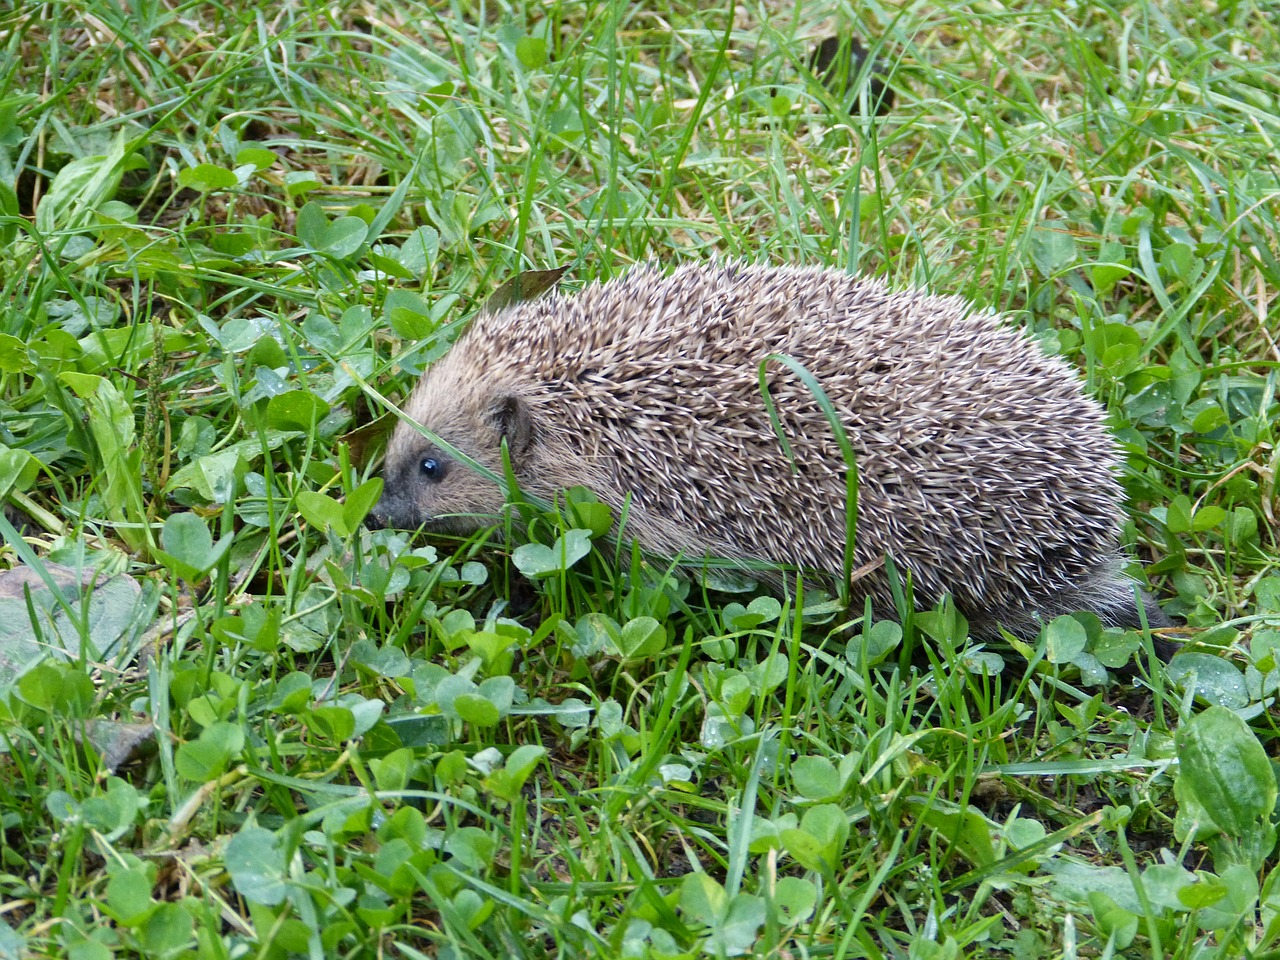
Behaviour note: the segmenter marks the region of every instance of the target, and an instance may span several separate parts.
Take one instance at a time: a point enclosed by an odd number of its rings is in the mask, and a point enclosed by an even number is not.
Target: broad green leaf
[[[791,777],[793,785],[801,797],[807,800],[829,800],[837,796],[843,788],[843,781],[834,764],[826,758],[817,756],[804,756],[796,759],[791,766]]]
[[[393,838],[383,843],[374,858],[373,864],[377,885],[394,896],[408,896],[414,889],[415,883],[411,873],[405,866],[414,859],[415,851],[404,838]],[[356,835],[368,831],[367,806],[343,821],[339,829],[330,828],[325,831],[330,835],[345,833]]]
[[[213,539],[204,520],[192,512],[174,514],[166,520],[161,533],[161,543],[164,549],[182,568],[181,572],[190,580],[194,580],[208,569],[207,563],[213,550]]]
[[[599,502],[591,492],[581,487],[575,487],[566,492],[566,509],[573,526],[588,530],[593,538],[602,536],[609,532],[613,524],[612,509],[606,504]]]
[[[589,530],[573,529],[558,538],[552,546],[534,543],[523,544],[513,552],[512,560],[520,572],[531,579],[541,579],[563,573],[589,554],[591,549],[591,538]]]
[[[366,481],[349,494],[343,507],[343,520],[347,530],[352,532],[356,531],[380,498],[383,490],[383,479],[375,477]]]
[[[1196,532],[1204,532],[1212,529],[1222,523],[1227,517],[1226,511],[1222,508],[1215,505],[1206,505],[1195,511],[1192,521],[1192,529]]]
[[[112,873],[106,887],[106,903],[116,920],[124,926],[134,926],[143,919],[156,903],[152,897],[154,878],[145,867],[140,866]]]
[[[284,180],[288,196],[293,197],[304,195],[322,185],[318,177],[313,171],[308,170],[304,171],[290,171],[285,174]],[[299,239],[305,239],[299,233]]]
[[[350,693],[340,698],[339,705],[351,713],[355,725],[353,735],[359,737],[369,732],[380,720],[387,705],[380,699],[365,698],[356,693]]]
[[[492,672],[496,664],[509,662],[511,658],[507,656],[518,643],[514,638],[487,631],[472,631],[464,635],[466,645],[479,656],[486,672]]]
[[[438,233],[433,227],[421,226],[412,231],[401,246],[399,253],[400,264],[415,276],[420,276],[428,272],[438,259],[440,238]]]
[[[381,791],[397,791],[405,789],[409,781],[414,755],[410,748],[402,748],[393,751],[382,758],[371,758],[368,763],[377,787]],[[414,808],[402,808],[397,814],[406,814]]]
[[[232,535],[225,536],[215,544],[204,521],[193,513],[175,513],[164,523],[164,529],[160,531],[160,542],[164,549],[155,550],[155,558],[183,579],[194,584],[199,581],[226,556],[233,539]]]
[[[1089,278],[1095,292],[1099,297],[1103,297],[1110,293],[1118,282],[1131,274],[1132,270],[1129,266],[1117,263],[1098,263],[1089,267]]]
[[[1216,404],[1209,404],[1195,412],[1191,425],[1192,430],[1200,434],[1210,433],[1229,425],[1230,420],[1226,412]],[[1210,509],[1217,510],[1222,509],[1215,507],[1204,507],[1196,515]],[[1188,413],[1192,412],[1190,407]]]
[[[1188,888],[1195,886],[1199,880],[1198,876],[1177,863],[1157,863],[1149,866],[1143,871],[1142,880],[1146,895],[1153,904],[1175,910],[1187,909],[1188,897],[1195,900],[1195,895],[1187,893]],[[1130,885],[1126,902],[1138,903]],[[1114,890],[1108,895],[1114,899],[1117,895]]]
[[[762,696],[770,693],[779,687],[785,682],[789,669],[789,662],[786,654],[776,653],[768,656],[754,665],[746,675],[749,681],[752,693],[757,696]]]
[[[235,890],[249,902],[269,906],[276,906],[283,902],[287,892],[284,856],[279,846],[279,837],[268,831],[251,825],[244,828],[229,841],[224,854],[224,862]]]
[[[1104,893],[1100,891],[1090,891],[1089,896],[1089,903],[1100,932],[1109,939],[1109,944],[1122,950],[1128,947],[1136,937],[1139,921],[1139,916],[1120,907]]]
[[[781,605],[776,598],[765,596],[754,598],[747,607],[734,603],[725,605],[723,615],[725,622],[730,629],[737,631],[745,631],[764,624],[776,621],[781,613]]]
[[[355,733],[356,725],[354,716],[351,710],[340,706],[325,705],[313,708],[308,714],[309,724],[316,735],[332,746],[339,746],[351,739]]]
[[[203,163],[180,170],[177,179],[180,186],[205,193],[232,188],[239,184],[239,178],[230,170],[213,164]]]
[[[1189,909],[1203,909],[1211,906],[1223,900],[1227,895],[1227,889],[1215,878],[1209,876],[1196,878],[1198,882],[1189,883],[1178,890],[1178,898],[1181,905]]]
[[[410,659],[403,650],[390,645],[379,647],[370,639],[363,639],[356,642],[351,649],[351,661],[379,676],[392,678],[406,676],[410,673],[412,666]]]
[[[1166,525],[1171,533],[1180,534],[1190,532],[1192,522],[1192,508],[1190,500],[1186,495],[1178,495],[1167,504],[1165,519]]]
[[[712,926],[718,923],[727,911],[729,899],[722,885],[712,877],[702,871],[687,875],[681,885],[679,906],[688,919],[705,926]]]
[[[1268,822],[1276,808],[1277,782],[1265,749],[1245,722],[1231,710],[1214,705],[1181,725],[1176,734],[1177,753],[1180,763],[1179,774],[1224,833],[1242,838],[1261,822]]]
[[[519,746],[507,759],[503,767],[490,773],[484,780],[484,788],[507,802],[514,802],[519,798],[522,788],[539,763],[547,754],[546,748],[530,744]]]
[[[25,491],[36,481],[41,465],[28,451],[20,449],[11,449],[0,443],[0,500],[4,499],[14,490]]]
[[[873,622],[871,629],[860,636],[853,638],[846,647],[846,656],[854,663],[860,664],[865,660],[868,666],[880,663],[891,653],[900,647],[902,639],[902,627],[889,619]]]
[[[340,537],[347,537],[351,532],[351,528],[347,525],[343,505],[326,495],[313,491],[300,491],[295,498],[299,511],[307,522],[321,531],[331,530]]]
[[[1256,867],[1237,863],[1226,867],[1218,878],[1204,872],[1200,878],[1206,887],[1216,888],[1208,894],[1215,897],[1220,889],[1223,895],[1212,903],[1200,908],[1202,912],[1197,919],[1202,928],[1223,931],[1237,927],[1242,918],[1254,916],[1258,908],[1259,891],[1258,873],[1270,852],[1270,847],[1258,858]],[[1219,858],[1215,854],[1215,866],[1219,866]],[[1274,830],[1270,839],[1274,846]]]
[[[86,225],[97,208],[113,198],[128,163],[129,149],[125,134],[120,131],[107,154],[85,157],[71,161],[58,171],[36,210],[36,226],[38,231],[47,236],[60,230],[71,231]]]
[[[369,262],[375,269],[393,278],[407,280],[414,280],[416,275],[404,267],[399,261],[388,254],[393,248],[385,244],[376,244],[366,255]]]
[[[698,872],[687,876],[681,886],[679,903],[682,912],[690,923],[708,928],[704,951],[712,956],[739,956],[751,953],[759,931],[768,918],[763,898],[741,893],[730,899],[722,886],[716,880],[704,873]]]
[[[66,371],[58,375],[84,402],[92,436],[107,480],[102,495],[108,518],[118,523],[131,524],[116,527],[118,534],[131,548],[137,550],[148,546],[151,541],[149,522],[142,497],[141,476],[141,452],[133,448],[136,432],[133,409],[115,385],[101,377]]]
[[[737,670],[727,671],[715,698],[730,717],[739,717],[745,712],[750,703],[752,695],[752,690],[750,682],[747,677]]]
[[[1089,353],[1096,357],[1104,366],[1125,370],[1139,357],[1143,346],[1142,340],[1136,331],[1122,323],[1103,323],[1095,326],[1090,330],[1086,338],[1086,347]]]
[[[295,222],[295,231],[298,238],[304,245],[316,250],[322,249],[325,241],[329,224],[328,218],[319,204],[313,201],[306,203],[299,212]]]
[[[435,685],[434,700],[443,715],[452,719],[461,719],[454,705],[458,697],[478,696],[476,685],[471,680],[461,676],[451,675],[443,678]]]
[[[665,626],[652,617],[642,616],[629,621],[623,626],[618,642],[620,652],[624,659],[633,660],[648,659],[665,650],[668,644],[668,636]]]
[[[29,354],[29,346],[27,342],[16,337],[6,334],[0,334],[0,373],[23,373],[35,369],[35,365],[32,361]]]
[[[106,784],[107,789],[85,799],[81,807],[85,822],[106,837],[114,838],[133,825],[140,811],[146,809],[146,802],[131,784],[116,777],[110,777]]]
[[[733,897],[727,913],[721,922],[713,928],[707,942],[707,948],[714,956],[744,956],[752,954],[759,930],[767,922],[767,912],[763,898],[745,893],[739,893]]]
[[[318,249],[339,259],[344,259],[354,254],[364,245],[368,232],[368,224],[359,217],[347,216],[338,219],[328,226],[324,236],[323,245]]]
[[[1181,242],[1176,242],[1170,244],[1161,251],[1160,258],[1161,271],[1172,280],[1186,280],[1192,272],[1196,262],[1192,248],[1188,244]]]
[[[458,916],[466,925],[469,930],[476,930],[488,919],[496,907],[496,901],[486,897],[482,898],[479,894],[470,889],[464,888],[454,896],[452,905]]]
[[[174,956],[185,947],[194,945],[194,918],[183,903],[173,902],[160,902],[140,926],[137,931],[138,942],[145,956],[156,957]]]
[[[1065,224],[1054,222],[1045,222],[1033,229],[1029,242],[1031,258],[1043,276],[1050,278],[1077,260],[1077,246],[1074,237],[1068,232]]]
[[[808,879],[792,876],[778,878],[773,890],[773,904],[779,911],[784,925],[791,925],[804,921],[814,913],[818,900],[818,893],[816,885]]]
[[[500,713],[505,716],[510,710],[515,698],[515,685],[513,679],[507,676],[498,676],[488,678],[480,683],[478,687],[479,694],[491,702]]]
[[[1087,634],[1083,625],[1073,617],[1065,615],[1057,617],[1049,623],[1045,629],[1046,651],[1046,658],[1050,663],[1057,664],[1069,663],[1084,650],[1087,642]]]
[[[798,827],[780,831],[782,842],[789,853],[805,868],[830,876],[839,864],[849,833],[848,817],[840,807],[832,804],[820,804],[805,811]]]
[[[436,328],[436,324],[429,316],[401,306],[396,306],[388,311],[389,322],[394,332],[407,341],[414,342],[427,339]]]
[[[1170,679],[1183,689],[1189,689],[1194,685],[1195,693],[1208,703],[1232,709],[1242,709],[1249,704],[1248,686],[1245,677],[1237,666],[1224,658],[1208,654],[1190,652],[1177,654],[1168,664],[1166,671]]]
[[[189,780],[199,783],[207,782],[219,776],[227,770],[232,759],[240,753],[244,745],[244,732],[237,724],[219,720],[204,729],[198,739],[182,744],[175,754],[175,767],[182,776]]]
[[[492,868],[497,847],[495,839],[484,830],[477,827],[463,827],[452,830],[445,842],[445,851],[457,858],[465,867],[478,872],[486,872]]]
[[[976,810],[970,807],[912,804],[918,807],[919,816],[938,834],[939,840],[955,844],[959,853],[974,866],[988,866],[996,860],[995,848],[991,838],[992,828],[989,822]]]
[[[268,426],[280,430],[297,430],[305,432],[312,432],[318,423],[328,415],[330,408],[329,404],[312,392],[305,390],[292,390],[271,397],[267,402],[266,417]]]
[[[235,156],[235,162],[237,166],[252,165],[260,171],[268,169],[277,163],[279,158],[274,152],[266,148],[245,146],[238,151]]]
[[[113,960],[114,955],[106,945],[94,939],[81,939],[77,941],[74,934],[67,938],[67,960]],[[8,960],[26,956],[25,943],[16,933],[6,934],[7,927],[0,923],[0,960]],[[10,949],[2,941],[10,935],[17,940],[17,945]]]
[[[517,58],[526,69],[537,69],[543,66],[547,60],[547,44],[544,38],[526,36],[521,38],[516,44],[515,50]]]
[[[45,662],[37,665],[22,676],[17,682],[17,694],[24,702],[55,716],[82,717],[93,700],[93,682],[78,665],[68,664],[64,665]]]

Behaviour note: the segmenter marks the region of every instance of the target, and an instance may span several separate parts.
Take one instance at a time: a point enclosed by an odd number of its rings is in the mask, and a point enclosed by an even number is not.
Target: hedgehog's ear
[[[505,394],[495,397],[489,409],[490,418],[500,437],[505,437],[512,458],[521,457],[532,443],[534,430],[531,414],[527,405],[521,398],[513,394]]]

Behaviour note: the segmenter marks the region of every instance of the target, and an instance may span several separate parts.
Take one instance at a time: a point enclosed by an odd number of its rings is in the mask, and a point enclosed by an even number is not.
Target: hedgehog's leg
[[[1126,577],[1123,582],[1124,588],[1112,603],[1097,611],[1107,625],[1137,630],[1142,629],[1142,620],[1133,596],[1133,584]],[[1160,607],[1152,596],[1144,590],[1139,593],[1147,627],[1152,630],[1177,626],[1174,622]],[[1156,653],[1162,661],[1167,662],[1178,652],[1179,644],[1154,634],[1152,640]]]
[[[1149,628],[1153,630],[1176,626],[1175,622],[1161,609],[1155,599],[1148,592],[1142,591],[1142,600]],[[1161,636],[1153,635],[1152,639],[1155,650],[1160,659],[1167,663],[1180,650],[1180,644],[1176,642]]]

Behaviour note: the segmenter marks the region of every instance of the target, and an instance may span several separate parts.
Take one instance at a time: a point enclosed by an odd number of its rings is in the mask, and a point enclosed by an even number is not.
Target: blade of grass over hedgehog
[[[511,468],[505,438],[502,444],[504,463],[504,473],[500,474],[490,469],[409,416],[368,382],[360,373],[344,360],[334,360],[335,364],[339,366],[365,394],[389,414],[435,444],[444,452],[468,468],[501,488],[510,504],[532,504],[544,511],[551,511],[553,504],[536,497],[527,497],[520,492]]]
[[[532,518],[533,503],[526,499],[521,489],[512,464],[508,439],[504,436],[500,441],[500,450],[505,483],[504,492],[508,504],[513,507],[527,526]],[[510,526],[513,519],[511,511],[507,511],[506,518],[508,540],[511,534]],[[430,438],[435,435],[424,429],[423,433]]]
[[[856,538],[858,497],[858,471],[855,453],[839,414],[819,382],[807,368],[793,357],[782,354],[770,354],[760,361],[758,368],[758,385],[774,432],[791,464],[793,473],[798,473],[798,467],[775,406],[767,379],[767,366],[770,361],[776,361],[791,369],[814,397],[839,444],[846,468],[845,532],[846,536],[838,594],[841,604],[847,607],[850,601],[851,585],[850,580],[853,569]]]

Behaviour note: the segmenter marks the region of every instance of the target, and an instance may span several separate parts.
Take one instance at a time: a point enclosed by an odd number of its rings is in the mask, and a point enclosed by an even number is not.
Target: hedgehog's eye
[[[420,464],[421,473],[424,478],[430,481],[438,481],[442,479],[445,471],[443,462],[435,456],[428,456],[423,459]]]

